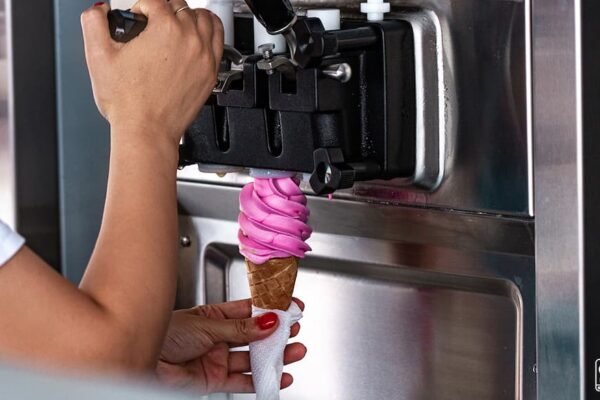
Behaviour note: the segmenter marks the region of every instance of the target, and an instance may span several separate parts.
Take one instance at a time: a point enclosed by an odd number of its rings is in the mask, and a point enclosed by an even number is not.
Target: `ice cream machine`
[[[352,187],[354,182],[383,178],[410,177],[415,172],[416,120],[414,41],[411,24],[400,20],[383,20],[384,11],[389,11],[389,4],[381,2],[363,3],[363,10],[368,14],[366,20],[349,19],[339,20],[339,10],[319,10],[318,17],[298,15],[288,0],[247,1],[248,6],[268,34],[260,35],[261,26],[253,23],[251,16],[235,16],[235,43],[226,47],[221,71],[212,97],[185,135],[180,150],[181,167],[197,164],[201,170],[223,173],[239,167],[272,171],[285,171],[303,174],[316,194],[328,194],[340,189]],[[113,35],[120,40],[126,40],[141,32],[139,16],[116,11],[110,16]],[[269,35],[283,35],[287,45],[277,46],[278,37]]]

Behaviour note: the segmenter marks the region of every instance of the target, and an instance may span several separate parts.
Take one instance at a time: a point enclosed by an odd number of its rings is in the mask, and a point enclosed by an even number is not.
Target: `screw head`
[[[181,247],[182,247],[186,248],[191,246],[192,242],[191,243],[191,238],[188,236],[183,236],[181,237],[180,238],[180,243]]]
[[[275,45],[272,43],[267,43],[260,45],[258,48],[259,52],[263,55],[263,58],[268,59],[272,58],[273,54],[273,49],[274,51]]]

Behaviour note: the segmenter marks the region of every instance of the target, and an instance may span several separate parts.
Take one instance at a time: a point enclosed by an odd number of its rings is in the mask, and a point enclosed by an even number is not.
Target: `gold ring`
[[[190,9],[191,8],[187,5],[186,5],[184,6],[183,6],[176,10],[174,14],[177,15],[178,13],[183,11],[186,10]]]

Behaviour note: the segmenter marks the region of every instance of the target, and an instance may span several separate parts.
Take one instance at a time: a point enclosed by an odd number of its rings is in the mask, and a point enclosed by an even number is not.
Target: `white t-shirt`
[[[0,220],[0,267],[7,263],[17,252],[21,249],[25,242],[24,238],[19,235],[15,232],[7,225]]]

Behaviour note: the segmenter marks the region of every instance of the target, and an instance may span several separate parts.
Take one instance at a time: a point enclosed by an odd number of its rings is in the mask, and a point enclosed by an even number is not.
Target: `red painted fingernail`
[[[270,329],[277,323],[278,319],[277,313],[269,312],[264,314],[257,318],[257,323],[260,329],[262,330],[266,330]]]
[[[104,2],[97,2],[93,5],[96,6],[101,6],[105,4]]]

